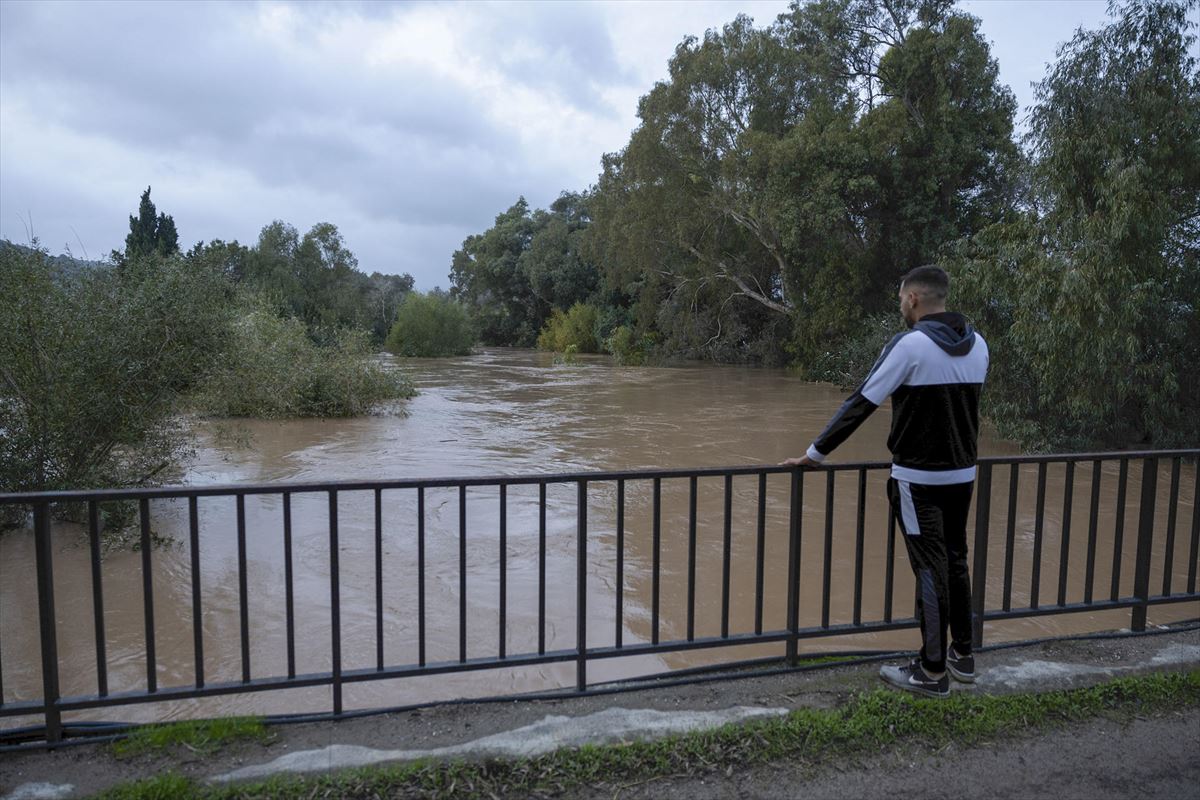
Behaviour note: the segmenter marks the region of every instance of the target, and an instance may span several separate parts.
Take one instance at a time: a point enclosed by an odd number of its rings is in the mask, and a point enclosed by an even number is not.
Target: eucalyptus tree
[[[1200,419],[1191,412],[1200,389],[1200,104],[1194,18],[1198,3],[1192,2],[1136,2],[1113,8],[1113,19],[1099,30],[1080,31],[1060,48],[1058,58],[1038,88],[1027,141],[1033,159],[1031,209],[1022,220],[986,231],[957,259],[964,289],[980,314],[991,318],[1011,361],[995,386],[995,415],[1032,443],[1047,447],[1150,444],[1194,444],[1200,436]]]
[[[914,264],[933,259],[942,247],[1012,209],[1014,176],[1020,157],[1011,137],[1014,97],[998,83],[998,70],[975,20],[940,0],[822,0],[795,5],[773,25],[756,29],[747,16],[680,44],[671,60],[668,80],[656,85],[639,103],[640,124],[622,152],[607,155],[593,196],[594,222],[589,244],[610,283],[638,296],[639,325],[678,329],[690,324],[711,341],[734,334],[744,345],[792,328],[792,356],[807,361],[817,346],[847,332],[861,314],[886,308],[897,277]],[[684,314],[689,322],[663,316]]]

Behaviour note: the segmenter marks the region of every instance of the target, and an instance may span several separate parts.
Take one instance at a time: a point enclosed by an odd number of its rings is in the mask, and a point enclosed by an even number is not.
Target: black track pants
[[[917,583],[917,613],[922,635],[921,660],[927,672],[940,673],[944,671],[947,646],[947,626],[957,651],[964,656],[970,654],[972,637],[971,594],[967,555],[966,527],[974,482],[945,485],[916,484],[891,478],[888,482],[889,501],[900,526]]]

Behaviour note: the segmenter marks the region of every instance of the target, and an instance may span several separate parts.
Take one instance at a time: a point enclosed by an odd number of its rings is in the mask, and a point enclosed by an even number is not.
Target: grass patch
[[[174,772],[168,772],[155,777],[121,785],[106,792],[103,796],[109,800],[177,800],[175,799],[201,796],[198,787],[189,778]]]
[[[691,775],[788,759],[789,764],[816,767],[899,743],[934,750],[952,742],[967,746],[998,737],[1032,733],[1105,715],[1150,713],[1200,705],[1200,669],[1188,672],[1124,678],[1094,687],[1037,694],[994,696],[960,693],[947,700],[925,699],[883,689],[856,695],[839,709],[800,709],[787,716],[672,737],[652,742],[572,748],[530,759],[471,762],[419,762],[389,767],[363,769],[310,778],[281,777],[257,784],[215,788],[193,784],[172,786],[173,796],[210,799],[251,798],[267,800],[306,797],[476,797],[572,794],[584,787],[601,785],[612,788],[677,774]],[[127,793],[142,784],[131,784],[107,794],[103,798],[148,798],[160,795]]]
[[[167,724],[143,726],[133,729],[129,735],[113,743],[112,748],[118,759],[149,753],[166,751],[170,748],[182,746],[195,753],[206,755],[211,754],[228,742],[249,739],[263,741],[271,737],[262,717],[230,717],[207,720],[185,721]]]

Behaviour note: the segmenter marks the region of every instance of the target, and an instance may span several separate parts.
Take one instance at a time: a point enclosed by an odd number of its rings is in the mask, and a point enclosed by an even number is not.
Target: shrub
[[[606,348],[614,357],[619,364],[627,366],[639,366],[645,364],[652,341],[647,337],[637,337],[629,326],[621,325],[615,329],[606,341]]]
[[[460,304],[444,294],[435,292],[427,293],[411,292],[398,309],[396,319],[388,335],[385,345],[389,350],[397,355],[408,357],[443,357],[469,354],[475,341],[475,334],[466,309]]]
[[[591,353],[600,353],[600,345],[595,333],[599,315],[598,309],[591,304],[576,303],[566,313],[555,309],[536,340],[539,349],[564,352],[571,346],[576,347],[576,352]]]
[[[827,381],[846,389],[858,386],[866,377],[884,347],[892,337],[904,329],[904,324],[898,312],[869,316],[862,320],[852,335],[836,340],[816,357],[805,376],[812,380]]]
[[[366,332],[342,330],[333,335],[329,346],[316,346],[307,335],[305,325],[297,319],[278,317],[262,304],[254,303],[245,309],[233,325],[233,332],[214,372],[194,399],[195,408],[204,415],[227,417],[342,417],[368,414],[381,403],[414,395],[411,384],[405,377],[376,361]]]
[[[100,265],[61,270],[35,242],[33,248],[9,246],[0,249],[0,429],[0,491],[22,491],[154,485],[173,473],[188,445],[177,413],[184,395],[204,378],[228,330],[228,286],[217,272],[189,267],[181,259],[152,256],[128,261],[120,270]]]

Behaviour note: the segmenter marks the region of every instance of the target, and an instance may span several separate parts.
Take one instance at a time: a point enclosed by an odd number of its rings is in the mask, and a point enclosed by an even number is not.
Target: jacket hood
[[[947,353],[952,356],[964,356],[970,352],[975,342],[975,331],[963,315],[956,312],[941,312],[927,315],[916,322],[914,329],[926,335]]]

